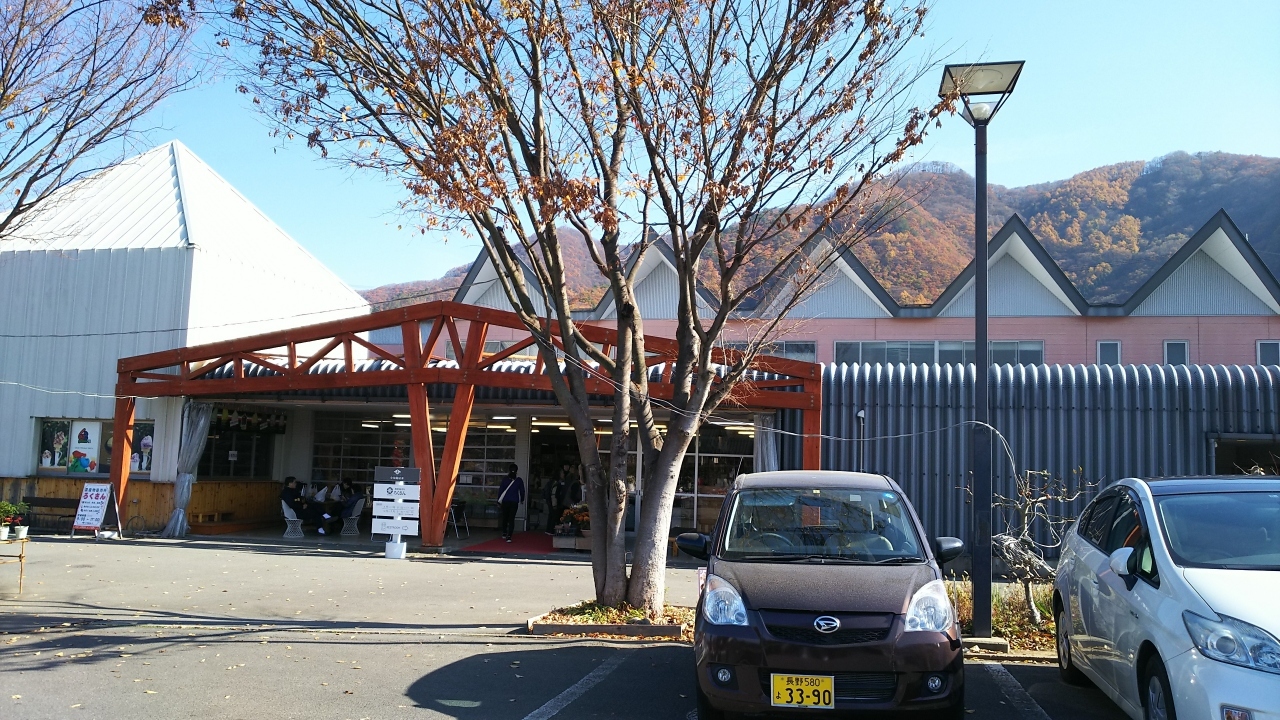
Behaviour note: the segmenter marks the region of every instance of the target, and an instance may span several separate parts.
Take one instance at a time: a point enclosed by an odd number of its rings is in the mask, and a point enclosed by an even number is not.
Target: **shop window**
[[[454,495],[455,500],[467,502],[467,513],[469,517],[496,519],[498,511],[497,500],[499,487],[511,464],[515,462],[516,431],[510,422],[489,422],[473,419],[468,427],[459,468]],[[433,424],[433,446],[437,467],[442,457],[446,437],[445,426]],[[526,468],[520,468],[523,473],[529,472]]]
[[[108,475],[111,467],[114,426],[112,421],[73,419],[41,419],[38,426],[39,440],[36,462],[38,474],[60,473],[94,475]],[[154,422],[149,421],[137,421],[134,426],[134,445],[130,465],[130,473],[150,473],[154,440]]]
[[[198,475],[203,478],[271,479],[273,466],[275,435],[243,430],[223,430],[210,433],[198,466]]]
[[[937,362],[941,364],[970,364],[976,361],[975,344],[971,341],[964,342],[960,341],[940,341],[938,345]]]
[[[1185,341],[1164,341],[1164,364],[1169,365],[1184,365],[1188,364],[1188,343]]]
[[[312,482],[332,483],[348,478],[357,483],[373,483],[375,467],[411,467],[410,422],[407,413],[396,414],[373,412],[337,412],[333,413],[317,413],[315,417]],[[441,439],[437,447],[444,445]]]
[[[836,363],[899,364],[949,364],[974,363],[976,359],[973,341],[841,341],[835,343],[835,359]],[[1025,341],[994,341],[989,343],[992,363],[1019,365],[1044,364],[1044,341]]]
[[[1102,365],[1121,365],[1121,343],[1118,341],[1099,341],[1097,344],[1097,364]]]
[[[816,362],[816,343],[811,341],[777,341],[762,345],[759,350],[759,354],[807,362]],[[739,342],[727,342],[722,346],[726,349],[745,351],[749,343]]]
[[[857,364],[861,362],[861,342],[853,342],[837,341],[835,344],[834,362],[838,364]]]
[[[1267,366],[1275,366],[1280,365],[1280,341],[1259,341],[1257,345],[1257,364]]]

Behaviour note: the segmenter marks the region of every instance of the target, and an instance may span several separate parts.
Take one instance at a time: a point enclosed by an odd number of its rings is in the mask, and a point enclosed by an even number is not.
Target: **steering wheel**
[[[793,547],[794,543],[789,539],[779,533],[771,532],[767,532],[760,535],[757,539],[764,544],[768,546],[772,549],[781,549]]]

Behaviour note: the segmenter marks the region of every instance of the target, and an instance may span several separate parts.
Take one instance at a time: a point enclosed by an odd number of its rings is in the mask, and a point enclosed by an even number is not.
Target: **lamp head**
[[[1024,64],[1024,61],[946,65],[939,91],[939,97],[958,96],[963,105],[961,116],[972,125],[985,125],[991,120],[1013,91]]]

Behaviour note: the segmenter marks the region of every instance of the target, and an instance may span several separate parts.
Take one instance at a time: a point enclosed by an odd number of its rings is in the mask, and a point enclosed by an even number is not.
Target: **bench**
[[[31,527],[41,529],[49,529],[57,531],[65,529],[69,530],[74,518],[74,514],[79,505],[79,498],[53,498],[30,496],[25,496],[22,501],[30,507]],[[36,508],[44,508],[67,509],[72,510],[71,514],[59,513],[42,513],[36,512]],[[41,518],[50,518],[54,519],[54,524],[48,526],[39,524]],[[65,527],[62,526],[65,519]]]

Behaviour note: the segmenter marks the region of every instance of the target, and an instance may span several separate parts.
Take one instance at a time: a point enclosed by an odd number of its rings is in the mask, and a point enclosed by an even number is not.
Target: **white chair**
[[[458,523],[460,517],[468,534],[468,539],[470,536],[469,523],[465,515],[466,501],[453,501],[449,508],[449,517],[448,521],[455,531],[455,537],[460,538]]]
[[[364,507],[366,499],[361,497],[353,507],[351,514],[343,518],[344,523],[341,533],[342,536],[356,536],[359,534],[358,527],[358,523]]]
[[[286,530],[283,537],[292,539],[303,538],[304,534],[302,528],[302,520],[289,505],[282,500],[282,509],[287,525]]]

